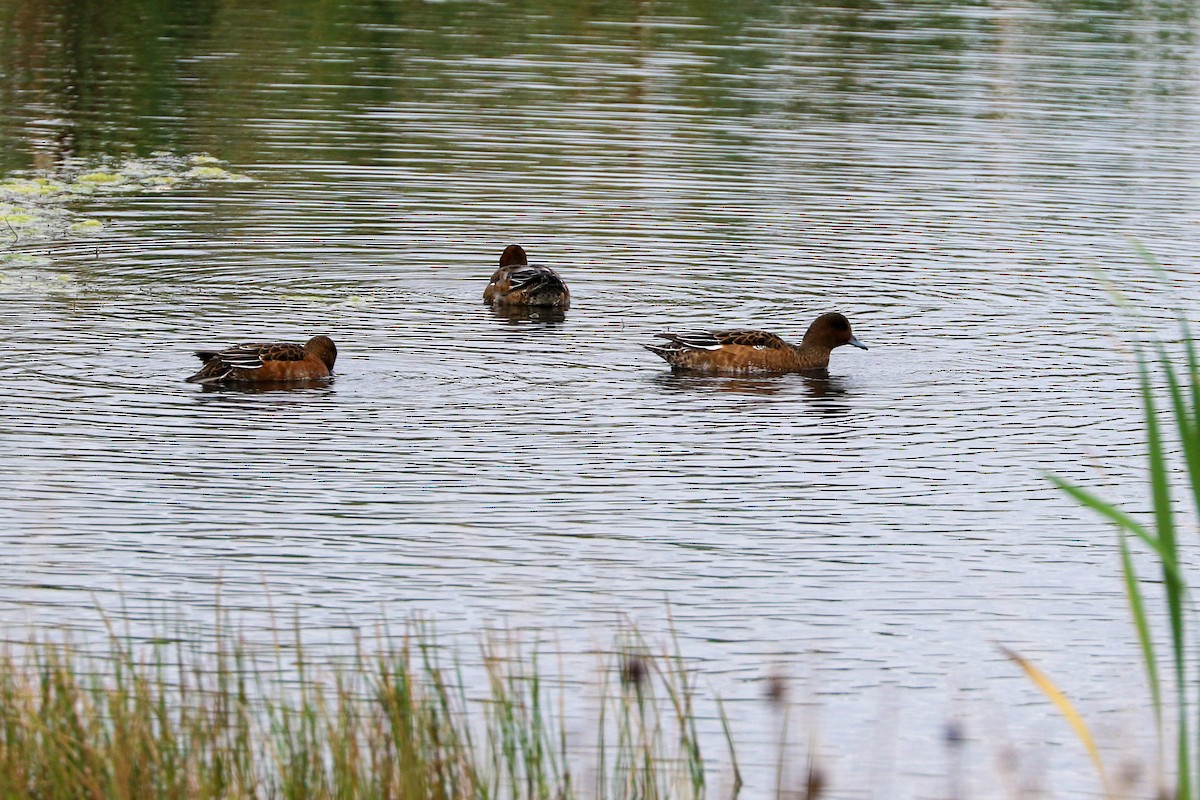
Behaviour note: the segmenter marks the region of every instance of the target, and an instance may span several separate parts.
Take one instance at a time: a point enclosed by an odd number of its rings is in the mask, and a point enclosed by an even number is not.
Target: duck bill
[[[848,343],[856,347],[860,348],[864,350],[868,350],[869,348],[855,337],[852,335],[848,342]]]

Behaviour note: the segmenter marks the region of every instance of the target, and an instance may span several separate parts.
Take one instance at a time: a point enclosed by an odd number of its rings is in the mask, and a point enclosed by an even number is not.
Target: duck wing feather
[[[713,332],[701,331],[691,331],[676,333],[661,333],[656,335],[672,342],[671,349],[705,350],[714,351],[728,345],[734,345],[752,347],[756,349],[775,349],[786,350],[790,346],[777,335],[761,331],[740,329]]]
[[[560,289],[563,285],[561,278],[549,267],[538,265],[526,265],[512,268],[508,275],[510,292],[523,291],[532,292],[539,289],[548,288]]]
[[[244,343],[217,351],[196,351],[196,355],[206,364],[215,360],[225,367],[231,369],[260,369],[268,361],[301,361],[307,356],[302,345],[290,343],[272,343],[268,344],[252,343]]]

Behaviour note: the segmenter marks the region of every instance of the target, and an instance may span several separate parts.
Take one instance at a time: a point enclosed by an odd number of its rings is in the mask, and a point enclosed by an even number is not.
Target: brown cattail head
[[[956,749],[964,745],[966,740],[965,728],[959,720],[949,720],[945,725],[943,729],[943,740],[947,746],[952,749]]]
[[[827,783],[824,771],[815,761],[810,761],[808,768],[803,794],[802,796],[803,800],[818,800],[822,795]]]
[[[623,686],[635,688],[640,688],[648,678],[649,670],[649,665],[645,656],[634,653],[627,653],[622,655],[620,671],[620,678]]]
[[[771,705],[778,706],[782,706],[787,703],[788,695],[788,683],[786,678],[781,672],[774,672],[767,678],[764,690],[764,696]]]

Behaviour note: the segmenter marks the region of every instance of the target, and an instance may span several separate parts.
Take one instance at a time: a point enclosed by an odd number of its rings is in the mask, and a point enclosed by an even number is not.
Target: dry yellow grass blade
[[[1084,746],[1096,769],[1102,785],[1105,797],[1110,798],[1114,797],[1099,751],[1086,723],[1070,701],[1057,687],[1048,676],[1036,667],[1033,663],[1014,651],[1000,645],[1001,651],[1011,660],[1018,664],[1032,681],[1048,698],[1068,721],[1078,738]]]

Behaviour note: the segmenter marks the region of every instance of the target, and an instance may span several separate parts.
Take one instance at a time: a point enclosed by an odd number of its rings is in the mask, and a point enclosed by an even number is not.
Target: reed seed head
[[[772,705],[781,706],[787,702],[788,696],[788,683],[786,678],[781,672],[774,672],[767,678],[764,690],[764,696]]]
[[[803,800],[817,800],[821,797],[826,786],[827,782],[824,770],[814,762],[810,762],[807,773],[804,792],[803,796]]]
[[[1127,793],[1132,793],[1142,782],[1145,772],[1143,765],[1140,761],[1130,758],[1126,758],[1120,764],[1116,772],[1118,785],[1121,790]]]
[[[943,740],[948,748],[955,749],[964,745],[966,741],[965,729],[960,720],[949,720],[945,725],[943,729]]]
[[[622,656],[620,675],[622,685],[636,688],[641,687],[645,682],[648,676],[649,666],[645,657],[635,653],[627,653]]]

